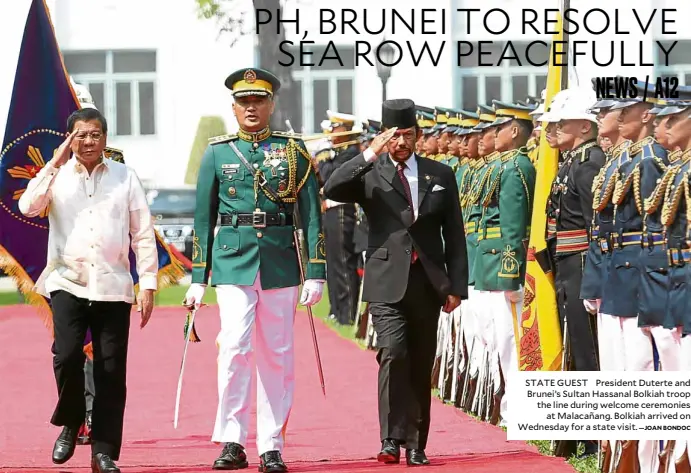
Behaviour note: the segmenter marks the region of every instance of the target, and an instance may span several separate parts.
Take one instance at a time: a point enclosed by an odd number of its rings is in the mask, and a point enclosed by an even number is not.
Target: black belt
[[[267,226],[293,226],[293,218],[292,214],[257,212],[255,212],[248,214],[241,214],[221,215],[221,226],[251,226],[257,228],[263,228]]]

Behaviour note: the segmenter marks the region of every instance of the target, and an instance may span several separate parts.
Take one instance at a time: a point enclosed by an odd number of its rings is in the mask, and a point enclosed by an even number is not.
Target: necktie
[[[406,163],[398,163],[397,170],[398,176],[402,183],[411,212],[411,217],[412,221],[411,223],[415,221],[415,211],[410,187],[409,182],[407,178],[404,173],[404,169],[406,168]],[[415,263],[418,257],[417,253],[413,248],[411,260],[411,263]]]

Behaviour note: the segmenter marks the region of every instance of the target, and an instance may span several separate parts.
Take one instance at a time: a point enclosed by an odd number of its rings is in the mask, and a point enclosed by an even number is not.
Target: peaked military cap
[[[422,129],[423,133],[435,126],[435,120],[434,109],[427,107],[421,106],[417,106],[417,121],[418,127]]]
[[[512,120],[524,120],[532,122],[532,117],[530,114],[536,107],[508,103],[496,100],[493,100],[494,111],[496,118],[492,125],[500,125],[508,122]]]
[[[234,72],[227,77],[225,81],[225,86],[232,91],[233,97],[240,97],[253,95],[256,96],[273,96],[280,88],[280,80],[273,74],[269,71],[257,68],[244,68]]]
[[[691,86],[679,86],[677,89],[678,97],[674,99],[668,100],[666,105],[657,113],[659,117],[671,115],[682,112],[690,108],[691,108]]]
[[[342,126],[349,127],[353,127],[357,119],[354,115],[336,112],[327,109],[327,116],[330,122],[332,127]]]
[[[475,113],[463,110],[460,110],[460,119],[459,128],[456,134],[459,135],[463,135],[475,133],[481,131],[475,128],[480,124],[479,113]]]
[[[475,131],[479,132],[483,130],[492,126],[496,119],[495,111],[492,107],[485,105],[478,105],[476,113],[478,117],[479,123],[475,127]]]
[[[412,128],[416,126],[416,112],[415,103],[409,99],[393,99],[383,102],[382,107],[382,117],[381,124],[383,128],[389,128],[396,127],[402,129]]]
[[[449,133],[454,134],[458,131],[460,125],[461,119],[461,113],[459,110],[449,109],[449,115],[447,121],[447,125],[444,131]]]
[[[645,103],[652,104],[653,106],[657,105],[658,98],[655,97],[656,91],[656,84],[654,80],[650,80],[647,85],[643,82],[639,81],[637,83],[637,96],[634,98],[628,98],[619,100],[610,108],[613,110],[623,109],[639,103]]]
[[[618,101],[617,99],[607,98],[602,98],[598,97],[596,102],[591,106],[590,111],[593,113],[598,113],[604,109],[609,109],[613,107]],[[597,78],[593,77],[591,81],[593,89],[597,92]]]
[[[449,109],[439,107],[435,107],[435,125],[433,131],[439,136],[445,129],[448,125],[448,119],[450,118],[451,112]]]

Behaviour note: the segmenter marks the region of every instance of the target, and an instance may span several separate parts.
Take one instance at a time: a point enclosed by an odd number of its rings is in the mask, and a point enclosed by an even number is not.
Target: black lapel
[[[380,166],[379,173],[401,196],[406,204],[408,202],[404,188],[402,183],[397,176],[397,171],[388,154],[384,154],[379,161]]]
[[[418,174],[418,209],[421,208],[425,197],[430,189],[433,180],[433,176],[429,172],[428,165],[429,163],[427,159],[415,156],[417,160]]]

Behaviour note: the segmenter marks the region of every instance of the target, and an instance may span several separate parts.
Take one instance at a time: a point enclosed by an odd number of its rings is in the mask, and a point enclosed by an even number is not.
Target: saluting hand
[[[71,145],[75,138],[75,137],[79,130],[75,129],[67,137],[56,150],[53,157],[49,162],[56,168],[58,168],[66,163],[70,159],[71,155]]]
[[[393,137],[396,131],[397,131],[397,127],[393,127],[376,136],[373,140],[369,148],[378,156],[385,150],[388,143]]]

